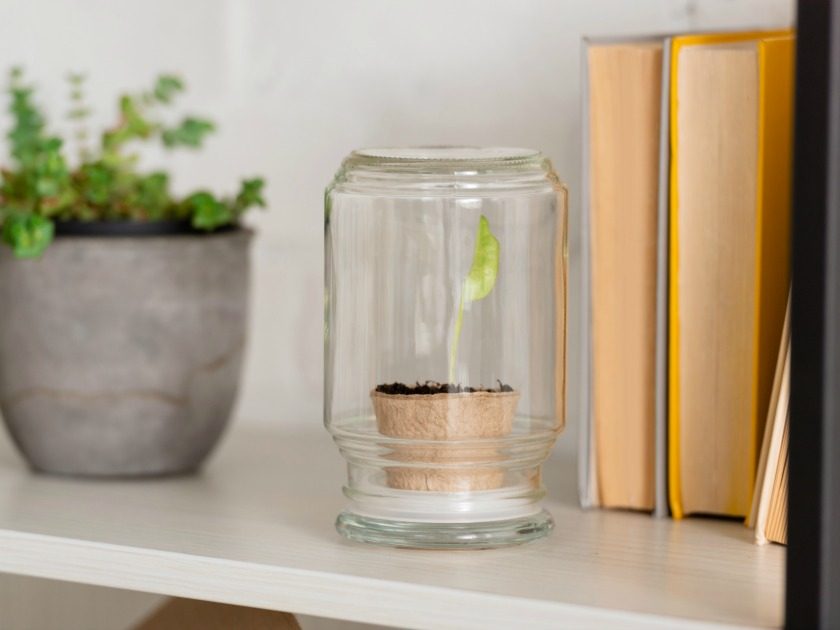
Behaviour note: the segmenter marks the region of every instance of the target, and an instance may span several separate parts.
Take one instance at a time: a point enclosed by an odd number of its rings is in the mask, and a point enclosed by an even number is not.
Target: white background
[[[369,145],[458,144],[531,146],[547,154],[571,189],[572,257],[571,308],[575,311],[580,151],[579,100],[580,39],[583,34],[651,33],[697,28],[790,25],[793,11],[790,0],[504,0],[389,0],[294,2],[275,0],[90,0],[60,1],[6,0],[0,4],[0,67],[21,64],[35,83],[55,129],[64,129],[67,87],[63,79],[69,70],[86,73],[94,127],[113,119],[117,92],[143,89],[162,71],[180,73],[190,89],[180,103],[182,110],[210,116],[220,128],[202,153],[149,151],[146,165],[170,164],[179,190],[200,186],[219,191],[232,190],[243,175],[261,174],[267,177],[269,210],[251,218],[259,233],[254,253],[253,323],[238,418],[261,422],[312,423],[320,422],[322,382],[323,189],[348,151]],[[571,375],[569,428],[577,422],[575,380]],[[576,357],[577,316],[571,313],[571,358]]]
[[[793,0],[379,0],[298,2],[275,0],[0,0],[0,70],[19,63],[40,89],[39,96],[56,128],[63,128],[67,89],[62,79],[69,70],[86,72],[94,125],[113,119],[117,92],[143,89],[161,72],[178,72],[191,88],[179,109],[213,118],[221,129],[200,154],[148,152],[145,165],[170,164],[178,191],[200,186],[221,192],[233,189],[241,176],[264,175],[268,181],[269,210],[251,217],[259,235],[255,245],[252,329],[237,422],[282,423],[293,429],[321,424],[323,311],[323,190],[345,154],[356,147],[376,145],[459,144],[528,146],[544,150],[570,187],[572,207],[569,432],[566,443],[574,439],[578,401],[574,365],[579,353],[577,287],[580,137],[579,55],[581,35],[666,32],[691,29],[790,25],[793,20]],[[89,605],[63,618],[63,628],[115,627],[101,615],[95,621]],[[37,611],[21,612],[19,627],[32,627]],[[52,601],[75,596],[55,590]]]
[[[113,119],[117,92],[143,89],[162,71],[177,72],[187,80],[189,91],[179,104],[179,110],[208,115],[220,128],[202,152],[148,153],[148,166],[166,161],[174,171],[177,190],[203,186],[220,192],[233,189],[242,175],[262,174],[267,178],[269,211],[251,217],[259,232],[254,252],[255,274],[251,336],[238,417],[250,421],[298,424],[320,422],[322,385],[323,190],[342,159],[353,148],[374,145],[443,144],[511,145],[537,147],[549,156],[572,191],[572,273],[576,270],[579,161],[579,49],[582,34],[648,33],[711,27],[789,25],[794,17],[790,0],[433,0],[417,1],[385,0],[297,2],[274,0],[5,0],[0,3],[0,67],[21,64],[36,84],[55,128],[63,128],[67,89],[63,79],[69,70],[87,73],[93,127]],[[576,423],[575,378],[571,375],[569,427]],[[572,313],[570,336],[572,361],[577,355],[576,312]],[[571,309],[576,309],[577,279],[572,277]]]

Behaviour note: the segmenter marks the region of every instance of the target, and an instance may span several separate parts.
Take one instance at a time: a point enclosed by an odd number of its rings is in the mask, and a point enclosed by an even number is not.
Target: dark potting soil
[[[413,385],[409,385],[399,382],[377,385],[375,391],[380,393],[392,395],[427,395],[449,393],[471,393],[482,392],[493,393],[510,392],[514,391],[511,386],[498,381],[498,386],[494,388],[472,387],[466,387],[460,384],[442,383],[431,381],[427,381],[424,383],[417,383]]]

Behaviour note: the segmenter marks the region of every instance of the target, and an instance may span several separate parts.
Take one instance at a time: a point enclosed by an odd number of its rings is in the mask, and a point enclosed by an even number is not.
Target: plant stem
[[[452,343],[450,351],[449,374],[449,383],[456,384],[456,366],[459,341],[463,322],[464,306],[464,291],[462,288],[459,304],[458,312],[455,323]]]

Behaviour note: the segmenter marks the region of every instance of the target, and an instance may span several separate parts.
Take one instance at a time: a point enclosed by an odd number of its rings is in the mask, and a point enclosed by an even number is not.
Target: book
[[[663,161],[667,159],[667,141],[660,142],[663,125],[663,75],[665,37],[651,37],[626,40],[584,40],[583,58],[584,180],[582,227],[584,255],[583,338],[584,424],[581,432],[580,491],[582,505],[651,510],[665,515],[664,416],[664,335],[658,333],[663,325],[658,312],[664,279],[660,277],[667,255],[660,216]]]
[[[789,410],[785,417],[782,440],[780,448],[780,457],[774,478],[774,484],[769,507],[767,523],[763,531],[767,541],[787,545],[788,478],[789,462],[789,427],[790,413]],[[761,542],[758,536],[757,541]]]
[[[693,513],[744,516],[750,511],[760,437],[768,410],[789,282],[790,174],[794,46],[792,33],[779,31],[682,36],[672,40],[671,76],[670,247],[669,299],[668,486],[671,513],[677,518]]]
[[[755,528],[755,536],[757,544],[765,544],[769,541],[787,543],[787,488],[788,436],[790,413],[790,364],[791,360],[790,301],[788,302],[783,332],[777,360],[772,392],[756,479],[751,511],[746,524]]]
[[[668,350],[668,333],[669,319],[668,300],[670,248],[669,244],[670,200],[670,89],[672,36],[663,39],[663,55],[661,99],[659,185],[658,200],[657,269],[656,355],[655,445],[655,470],[656,494],[654,515],[661,518],[669,516],[667,476]]]
[[[595,453],[591,423],[591,406],[592,401],[591,384],[592,371],[591,362],[591,293],[590,289],[591,275],[590,271],[589,222],[589,163],[590,159],[589,142],[589,117],[588,104],[589,98],[588,57],[586,51],[589,42],[585,37],[582,41],[581,60],[581,113],[582,145],[581,204],[580,226],[581,250],[580,262],[581,272],[580,297],[580,344],[579,383],[580,393],[579,408],[580,418],[578,458],[578,488],[581,507],[586,508],[598,507],[597,474],[595,466]]]

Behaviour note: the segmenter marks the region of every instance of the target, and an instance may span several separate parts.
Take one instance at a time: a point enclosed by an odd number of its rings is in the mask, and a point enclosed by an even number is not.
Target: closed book
[[[659,259],[659,201],[661,157],[663,37],[631,40],[587,40],[584,47],[584,234],[586,309],[584,313],[586,414],[582,446],[582,504],[650,511],[656,506],[657,283]]]
[[[775,471],[773,492],[771,496],[767,522],[764,532],[767,541],[786,545],[788,537],[787,519],[788,493],[789,456],[789,428],[790,414],[789,411],[785,418],[782,441],[779,460]]]
[[[757,472],[751,512],[746,525],[755,528],[755,539],[758,544],[765,544],[770,541],[782,543],[787,542],[787,499],[788,439],[790,412],[790,372],[791,350],[790,319],[790,302],[788,302],[783,332],[778,357],[760,458]]]
[[[791,32],[753,32],[677,37],[672,41],[670,205],[668,483],[671,513],[677,518],[691,513],[747,516],[753,492],[759,443],[768,410],[783,323],[789,279],[791,121],[794,41]]]

